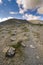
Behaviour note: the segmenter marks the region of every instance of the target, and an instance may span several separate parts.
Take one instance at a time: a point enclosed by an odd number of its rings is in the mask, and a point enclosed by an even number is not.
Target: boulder
[[[6,57],[13,57],[15,54],[15,48],[12,47],[8,49],[6,53]]]

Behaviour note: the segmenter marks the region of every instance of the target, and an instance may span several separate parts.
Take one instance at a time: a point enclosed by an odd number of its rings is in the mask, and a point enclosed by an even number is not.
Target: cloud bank
[[[16,12],[10,11],[9,14],[18,14],[18,12]]]
[[[43,14],[43,7],[39,7],[41,8],[38,8],[38,12],[39,14]]]
[[[40,19],[40,16],[36,16],[31,14],[30,15],[26,14],[22,17],[25,18],[27,20],[36,20]]]
[[[16,0],[16,2],[20,8],[21,4],[23,8],[26,9],[30,9],[38,7],[43,6],[43,0]]]
[[[30,9],[31,10],[32,9],[36,9],[37,7],[37,13],[42,14],[43,14],[43,0],[16,0],[16,2],[18,5],[19,9],[19,13],[22,14],[23,14]],[[34,16],[31,14],[26,14],[22,16],[24,17],[28,20],[36,20],[40,18],[40,16]],[[21,7],[22,5],[22,9]]]

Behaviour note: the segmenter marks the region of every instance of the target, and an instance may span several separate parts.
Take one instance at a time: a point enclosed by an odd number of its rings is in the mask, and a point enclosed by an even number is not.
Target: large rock
[[[15,48],[12,47],[8,49],[6,53],[6,57],[13,57],[15,54]]]

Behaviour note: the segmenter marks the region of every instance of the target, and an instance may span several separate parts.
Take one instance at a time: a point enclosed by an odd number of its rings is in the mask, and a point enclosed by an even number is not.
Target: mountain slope
[[[43,26],[37,25],[32,25],[34,24],[29,22],[31,21],[21,20],[15,19],[11,19],[0,23],[0,65],[43,65]],[[10,58],[9,58],[5,56],[8,48],[11,47],[16,48],[16,52],[14,57]],[[18,45],[19,42],[20,45]],[[20,42],[21,41],[23,42]]]

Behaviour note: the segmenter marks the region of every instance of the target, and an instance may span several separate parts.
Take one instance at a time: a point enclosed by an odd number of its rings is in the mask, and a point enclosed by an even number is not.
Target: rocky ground
[[[43,26],[37,25],[32,25],[28,23],[23,23],[23,21],[21,25],[21,23],[15,23],[13,24],[9,23],[12,25],[1,25],[0,28],[0,65],[43,65]],[[6,52],[9,47],[14,47],[16,48],[16,52],[14,57],[10,58],[9,58],[5,56]],[[15,47],[15,46],[15,44],[16,46],[19,41],[23,41],[21,43],[21,47],[20,45]]]

